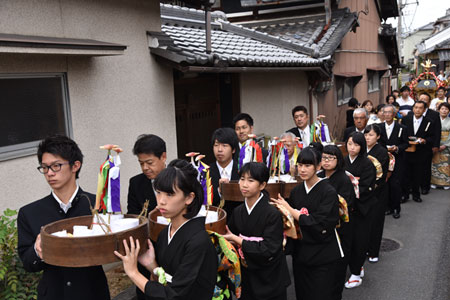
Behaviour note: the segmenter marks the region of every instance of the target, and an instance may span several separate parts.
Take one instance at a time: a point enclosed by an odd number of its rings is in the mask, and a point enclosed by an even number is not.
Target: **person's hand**
[[[388,148],[389,153],[390,152],[397,152],[398,151],[398,147],[395,145],[394,145]]]
[[[42,259],[42,255],[41,240],[41,234],[38,234],[38,235],[35,242],[34,247],[37,254],[40,259]]]
[[[272,203],[285,207],[286,209],[290,211],[292,209],[291,207],[285,199],[279,194],[277,199],[273,198],[270,199]]]
[[[155,251],[151,241],[148,238],[148,247],[149,249],[141,255],[138,258],[139,263],[145,267],[151,272],[157,267]]]
[[[221,188],[220,190],[221,183],[228,183],[231,181],[227,178],[223,178],[219,179],[219,184],[218,191],[220,195],[221,193]]]
[[[441,151],[445,150],[446,146],[445,145],[441,145],[439,148],[439,151]]]
[[[402,116],[403,117],[407,116],[407,112],[400,112],[400,113]]]
[[[439,147],[433,147],[432,150],[433,154],[437,153],[439,151]]]
[[[134,275],[138,272],[137,265],[139,251],[140,249],[139,240],[134,241],[133,237],[131,235],[130,238],[130,248],[128,245],[127,241],[124,239],[123,241],[125,253],[125,255],[121,255],[118,251],[114,251],[114,254],[123,261],[123,265],[125,273],[130,277]]]

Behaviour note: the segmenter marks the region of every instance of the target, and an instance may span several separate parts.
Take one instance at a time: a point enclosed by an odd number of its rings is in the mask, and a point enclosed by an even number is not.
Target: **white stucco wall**
[[[295,126],[291,112],[292,108],[298,105],[303,105],[309,109],[308,86],[307,78],[304,72],[270,72],[266,73],[245,73],[241,74],[241,112],[249,113],[253,117],[255,125],[254,132],[258,134],[263,133],[270,136],[278,136],[287,130]]]
[[[97,147],[108,142],[118,144],[126,151],[122,154],[121,181],[121,196],[122,208],[126,211],[126,199],[129,178],[141,171],[131,151],[137,136],[143,133],[154,133],[166,140],[169,160],[176,157],[176,134],[172,71],[157,64],[149,53],[146,31],[155,31],[160,29],[159,1],[135,0],[99,0],[95,1],[63,0],[30,1],[26,0],[3,0],[0,4],[0,31],[4,33],[74,38],[84,38],[128,45],[124,55],[107,57],[93,57],[15,54],[0,56],[0,73],[63,72],[67,72],[73,131],[73,136],[86,157],[81,173],[80,186],[87,191],[95,192],[98,168],[106,154]],[[16,209],[23,205],[47,195],[51,191],[44,178],[36,169],[38,164],[36,155],[0,162],[0,212],[8,207]]]

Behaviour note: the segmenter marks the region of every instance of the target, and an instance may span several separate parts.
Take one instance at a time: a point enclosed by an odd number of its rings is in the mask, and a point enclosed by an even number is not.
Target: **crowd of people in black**
[[[240,148],[247,146],[253,133],[253,118],[243,112],[233,119],[234,128],[218,128],[210,138],[215,160],[210,163],[210,173],[214,196],[212,205],[219,206],[222,197],[220,185],[234,180],[239,182],[243,203],[225,201],[224,209],[227,213],[227,232],[221,236],[234,246],[241,262],[240,289],[232,286],[234,282],[218,277],[218,253],[204,227],[205,218],[197,215],[203,202],[203,189],[197,179],[197,171],[191,163],[178,159],[167,163],[165,140],[151,133],[139,136],[133,149],[143,173],[130,178],[127,205],[128,214],[139,214],[148,199],[150,211],[156,209],[172,222],[160,234],[156,243],[140,244],[132,238],[124,243],[125,253],[115,253],[123,262],[125,272],[136,285],[138,299],[226,299],[232,297],[231,291],[242,291],[235,294],[241,299],[287,299],[286,289],[291,283],[285,255],[292,255],[294,282],[297,299],[310,300],[342,299],[343,288],[355,288],[362,284],[366,258],[372,263],[378,262],[385,215],[400,219],[401,203],[409,200],[410,194],[415,202],[422,202],[421,194],[428,194],[431,187],[449,189],[449,102],[441,97],[443,91],[438,91],[439,102],[422,92],[416,100],[410,98],[409,87],[403,87],[398,95],[387,96],[386,103],[375,107],[369,99],[360,106],[355,98],[350,100],[344,137],[345,150],[331,144],[324,145],[313,141],[307,108],[300,106],[293,108],[292,115],[295,127],[282,134],[282,139],[293,168],[287,172],[301,180],[288,197],[270,197],[266,189],[270,176],[266,162],[267,150],[262,151],[262,159],[239,165]],[[48,223],[67,218],[90,214],[95,196],[82,191],[76,182],[84,159],[81,151],[72,139],[62,136],[51,136],[40,143],[38,153],[39,169],[52,189],[51,195],[20,208],[18,219],[18,251],[27,271],[44,271],[38,290],[38,299],[110,299],[108,288],[102,267],[71,268],[52,266],[42,260],[40,228]],[[284,241],[285,220],[280,210],[287,213],[298,225],[303,238]],[[80,200],[82,194],[89,196],[91,204]],[[149,247],[143,255],[138,255],[140,247]],[[161,282],[161,267],[166,281]],[[434,103],[436,111],[429,107]]]

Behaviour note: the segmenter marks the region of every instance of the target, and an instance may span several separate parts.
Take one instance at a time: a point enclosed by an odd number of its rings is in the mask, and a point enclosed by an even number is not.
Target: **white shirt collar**
[[[355,160],[356,160],[358,156],[356,156],[353,160],[350,155],[349,157],[350,162],[352,165]]]
[[[318,183],[324,179],[326,178],[319,178],[319,180],[310,188],[309,189],[306,183],[306,181],[304,181],[304,185],[306,193],[306,194],[310,194],[309,193]]]
[[[52,194],[55,199],[58,203],[63,211],[66,213],[72,207],[72,203],[74,199],[78,192],[79,188],[78,183],[75,191],[69,200],[70,201],[66,204],[61,201],[52,189]]]
[[[259,198],[258,199],[250,209],[247,204],[247,199],[245,199],[245,202],[244,202],[249,216],[253,210],[262,198],[263,197],[263,193],[261,193]]]
[[[222,175],[224,169],[225,169],[227,176],[228,179],[231,180],[231,177],[233,165],[233,160],[231,160],[229,164],[224,168],[223,169],[217,161],[216,160],[216,164],[218,168],[221,178],[223,178]]]
[[[423,114],[418,120],[415,115],[414,117],[414,121],[417,122],[421,122],[423,118]]]
[[[386,122],[384,122],[385,124],[386,129],[389,129],[394,127],[395,122],[393,121],[390,125]]]

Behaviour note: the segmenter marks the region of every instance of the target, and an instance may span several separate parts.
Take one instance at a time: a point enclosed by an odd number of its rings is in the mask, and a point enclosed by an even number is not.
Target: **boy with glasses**
[[[74,141],[65,136],[56,135],[47,138],[40,143],[38,149],[39,172],[43,174],[52,191],[50,195],[22,207],[19,211],[17,222],[18,226],[18,252],[25,269],[30,272],[43,271],[43,275],[38,287],[38,300],[45,299],[63,300],[68,299],[81,299],[85,300],[110,299],[109,291],[105,275],[101,266],[77,268],[60,267],[47,264],[42,258],[42,249],[40,232],[41,227],[53,222],[64,219],[92,214],[90,207],[95,207],[95,195],[85,192],[78,186],[77,181],[83,160],[82,152]]]

